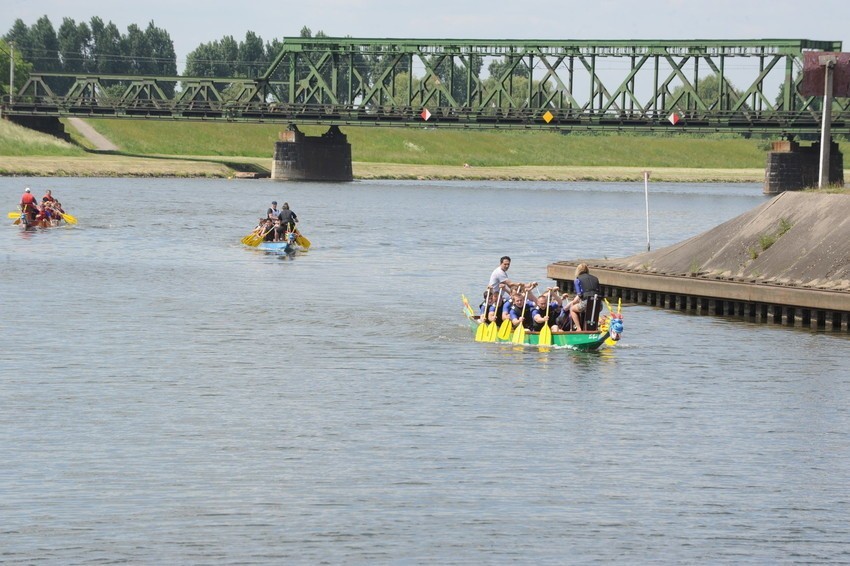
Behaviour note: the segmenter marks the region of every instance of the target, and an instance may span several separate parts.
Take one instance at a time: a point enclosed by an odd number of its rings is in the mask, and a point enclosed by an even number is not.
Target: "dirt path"
[[[86,122],[80,118],[72,117],[67,120],[73,127],[93,145],[96,151],[117,151],[120,149],[108,139],[98,132]]]

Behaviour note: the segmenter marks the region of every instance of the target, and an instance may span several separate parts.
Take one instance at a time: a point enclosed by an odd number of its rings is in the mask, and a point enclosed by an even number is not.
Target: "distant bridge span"
[[[764,133],[784,137],[820,132],[821,97],[804,97],[798,92],[805,51],[841,52],[841,41],[783,40],[517,40],[284,38],[282,49],[266,71],[257,77],[174,77],[32,73],[26,85],[4,104],[3,114],[14,117],[86,117],[222,121],[261,123],[517,129],[611,131],[667,131]],[[832,134],[850,134],[850,98],[835,100],[832,116]],[[487,72],[493,62],[494,76]]]

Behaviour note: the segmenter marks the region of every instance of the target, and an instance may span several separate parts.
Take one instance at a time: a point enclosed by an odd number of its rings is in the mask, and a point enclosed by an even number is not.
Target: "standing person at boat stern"
[[[286,202],[284,202],[279,216],[281,220],[281,222],[288,231],[295,231],[295,225],[298,221],[297,215],[290,208],[289,204]]]
[[[596,330],[598,319],[598,315],[601,310],[601,305],[600,296],[601,292],[598,278],[590,274],[586,263],[581,263],[576,267],[574,284],[575,290],[575,294],[581,298],[580,303],[576,306],[575,311],[584,315],[584,330]]]
[[[21,211],[26,214],[29,219],[29,222],[33,222],[39,212],[37,205],[37,201],[34,195],[32,195],[30,187],[26,187],[21,199],[20,204]]]
[[[491,274],[488,286],[492,288],[494,292],[500,291],[504,300],[510,299],[510,290],[502,287],[503,284],[507,286],[513,285],[513,282],[508,279],[507,272],[511,263],[511,258],[508,256],[502,256],[500,259],[500,264]]]

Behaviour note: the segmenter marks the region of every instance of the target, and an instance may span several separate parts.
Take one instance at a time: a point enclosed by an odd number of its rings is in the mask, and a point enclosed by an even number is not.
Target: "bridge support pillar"
[[[288,130],[281,133],[280,138],[275,144],[271,178],[277,180],[342,181],[353,181],[351,154],[351,147],[346,137],[337,126],[331,126],[326,133],[320,136],[305,136],[295,125]]]
[[[763,194],[774,195],[786,191],[800,190],[818,185],[820,157],[820,142],[802,148],[798,142],[789,140],[773,142],[772,149],[768,154]],[[843,156],[836,142],[831,142],[830,153],[829,184],[843,186],[844,182],[843,173]]]
[[[63,125],[58,117],[36,116],[19,116],[6,116],[6,119],[21,126],[54,136],[68,142],[72,141],[69,135],[65,130]]]

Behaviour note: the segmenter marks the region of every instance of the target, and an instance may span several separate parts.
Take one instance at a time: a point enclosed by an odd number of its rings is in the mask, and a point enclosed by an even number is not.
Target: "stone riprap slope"
[[[701,234],[669,247],[621,259],[601,260],[586,260],[589,265],[656,274],[678,275],[844,291],[850,291],[850,195],[785,192],[762,205]]]

